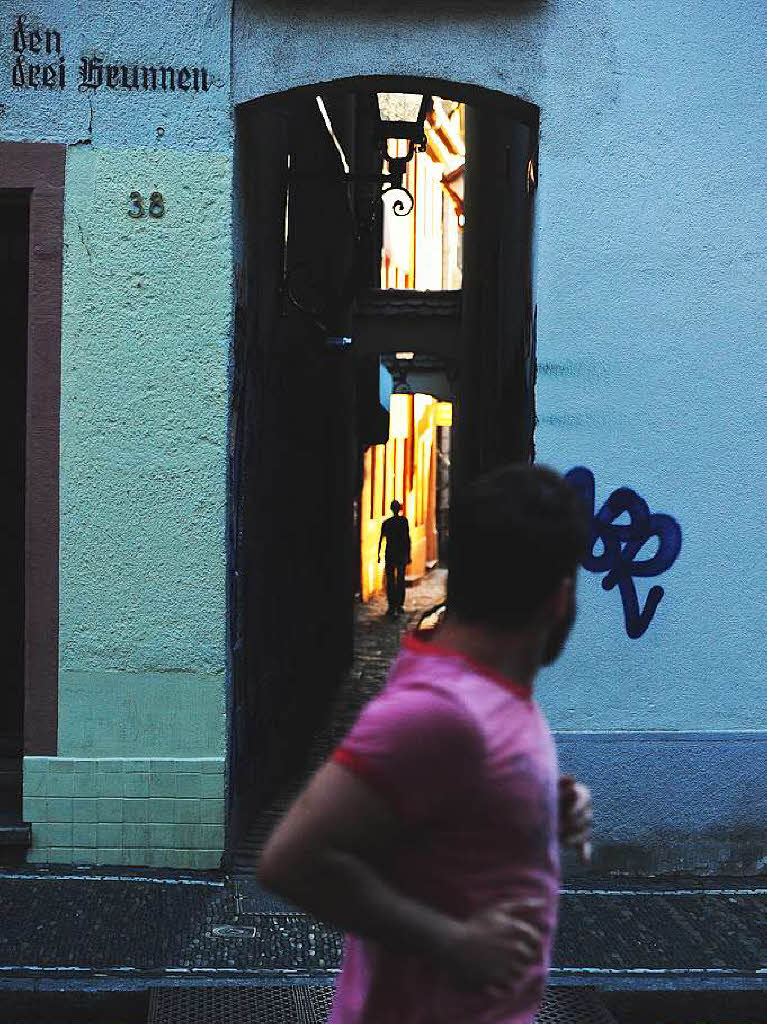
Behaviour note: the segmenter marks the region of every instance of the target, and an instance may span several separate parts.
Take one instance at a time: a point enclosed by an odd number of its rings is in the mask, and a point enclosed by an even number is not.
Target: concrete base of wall
[[[583,868],[569,854],[565,859],[565,878],[614,875],[767,875],[767,732],[732,733],[638,732],[557,732],[561,771],[571,773],[592,787],[595,806],[594,860],[590,869]],[[218,868],[224,851],[224,758],[69,758],[27,757],[24,761],[24,820],[32,824],[32,846],[27,859],[37,862],[125,865],[188,868]]]
[[[565,862],[565,875],[570,877],[615,874],[644,875],[664,874],[741,875],[767,875],[767,732],[614,732],[610,733],[560,732],[556,734],[561,770],[574,775],[592,787],[595,809],[594,854],[591,870],[585,869],[568,856]]]
[[[32,825],[32,846],[27,857],[30,862],[122,865],[206,869],[219,867],[224,849],[224,758],[95,758],[25,757],[23,819]]]

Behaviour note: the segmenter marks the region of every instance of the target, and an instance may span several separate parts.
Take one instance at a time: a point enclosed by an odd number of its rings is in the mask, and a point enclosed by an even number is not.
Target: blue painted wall
[[[81,0],[76,4],[55,0],[24,4],[3,7],[0,23],[0,53],[2,58],[0,136],[5,140],[76,143],[91,139],[94,145],[116,147],[231,152],[233,133],[230,105],[230,0],[204,0],[191,6],[175,0],[160,0],[150,5],[131,0]],[[154,91],[115,89],[80,90],[77,71],[82,57],[98,56],[104,63],[206,68],[211,78],[209,91]],[[66,67],[65,89],[17,89],[12,86],[13,33],[19,13],[23,15],[28,29],[46,28],[59,30]],[[27,51],[23,55],[26,64],[53,60],[42,55],[36,58]],[[158,140],[157,128],[164,129]]]
[[[541,698],[572,762],[599,787],[606,839],[618,850],[634,835],[650,867],[670,864],[660,840],[679,818],[687,835],[713,835],[709,811],[695,815],[696,756],[674,730],[709,734],[709,802],[740,846],[728,862],[721,829],[706,864],[764,870],[750,838],[760,815],[747,774],[731,770],[743,753],[743,732],[764,730],[764,507],[765,237],[763,54],[767,13],[760,0],[690,0],[682,3],[461,0],[438,3],[248,0],[226,3],[84,3],[40,3],[29,17],[61,32],[69,79],[65,91],[15,90],[11,87],[13,12],[3,14],[0,138],[68,142],[62,431],[62,687],[67,754],[84,757],[91,722],[113,720],[125,756],[163,752],[182,726],[175,716],[155,719],[156,702],[143,698],[168,669],[177,687],[188,681],[187,729],[201,712],[208,723],[180,753],[203,756],[222,748],[224,683],[226,375],[231,327],[233,105],[297,85],[346,76],[405,73],[472,83],[526,98],[542,108],[539,187],[537,195],[536,275],[539,310],[538,457],[562,470],[585,464],[595,474],[597,505],[622,484],[679,521],[685,537],[680,557],[661,580],[638,581],[640,600],[657,581],[667,592],[643,637],[627,637],[619,595],[585,573],[579,588],[580,618],[567,653],[541,680]],[[206,67],[213,83],[206,93],[81,92],[75,72],[82,54],[109,62]],[[162,190],[169,202],[167,220],[130,222],[124,208],[129,189]],[[641,813],[626,826],[624,778],[644,778],[660,760],[669,768],[652,774]],[[620,757],[607,756],[588,735],[628,736]],[[750,764],[764,791],[765,758],[754,755]],[[645,739],[650,732],[666,737],[663,758]],[[98,708],[72,715],[90,693]],[[153,726],[134,717],[143,706]]]
[[[233,89],[235,102],[295,85],[356,75],[409,73],[472,83],[522,96],[542,108],[536,249],[539,355],[537,458],[564,471],[575,465],[590,466],[596,477],[598,504],[622,484],[632,487],[654,508],[674,515],[684,531],[683,553],[661,581],[638,581],[642,605],[649,585],[662,581],[667,593],[643,638],[627,637],[618,592],[603,592],[598,576],[586,575],[580,585],[580,620],[567,653],[542,681],[543,702],[558,729],[764,729],[764,668],[767,647],[761,582],[765,574],[763,519],[765,316],[762,286],[767,257],[763,231],[765,109],[762,66],[767,14],[759,0],[707,0],[671,5],[661,0],[501,4],[484,0],[434,4],[369,4],[353,18],[344,1],[256,4],[243,0],[234,5]]]

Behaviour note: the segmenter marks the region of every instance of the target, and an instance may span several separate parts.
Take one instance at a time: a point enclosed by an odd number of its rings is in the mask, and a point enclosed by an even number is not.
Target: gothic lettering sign
[[[179,66],[163,64],[111,62],[95,52],[83,55],[69,68],[61,32],[54,27],[42,26],[23,15],[18,15],[12,33],[12,56],[11,79],[13,88],[21,90],[64,90],[70,83],[70,75],[80,92],[93,93],[99,91],[125,93],[135,92],[204,93],[209,91],[214,79],[206,68],[189,65]]]
[[[45,89],[64,89],[66,82],[66,63],[62,53],[62,38],[60,32],[52,28],[27,28],[25,17],[18,16],[13,32],[12,40],[14,57],[12,67],[12,84],[14,88]]]

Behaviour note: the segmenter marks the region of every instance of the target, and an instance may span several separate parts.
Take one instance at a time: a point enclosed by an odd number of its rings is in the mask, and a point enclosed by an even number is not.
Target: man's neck
[[[466,623],[449,615],[434,630],[434,640],[439,645],[464,655],[498,672],[522,686],[532,687],[542,660],[543,639],[535,632],[509,632],[471,623]]]

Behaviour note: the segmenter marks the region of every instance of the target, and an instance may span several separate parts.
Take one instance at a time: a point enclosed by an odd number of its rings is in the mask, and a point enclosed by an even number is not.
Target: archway
[[[452,402],[454,430],[450,476],[455,483],[502,461],[532,457],[534,349],[531,240],[538,130],[538,108],[511,96],[442,80],[375,76],[304,87],[242,105],[237,114],[238,232],[236,237],[237,285],[230,463],[231,558],[230,851],[287,780],[300,775],[313,736],[322,723],[353,653],[355,593],[362,592],[360,499],[371,472],[372,448],[386,443],[391,429],[380,391],[383,370],[402,375],[401,392],[413,393],[407,377],[446,381],[447,395],[428,382],[417,388]],[[464,156],[461,191],[455,187],[455,167],[437,183],[460,209],[463,253],[459,287],[438,274],[411,280],[383,273],[386,209],[380,200],[382,160],[374,103],[376,92],[413,93],[461,107]],[[416,445],[402,452],[403,473],[416,471]],[[423,518],[429,496],[418,491],[418,515]],[[413,360],[404,370],[399,355]]]

